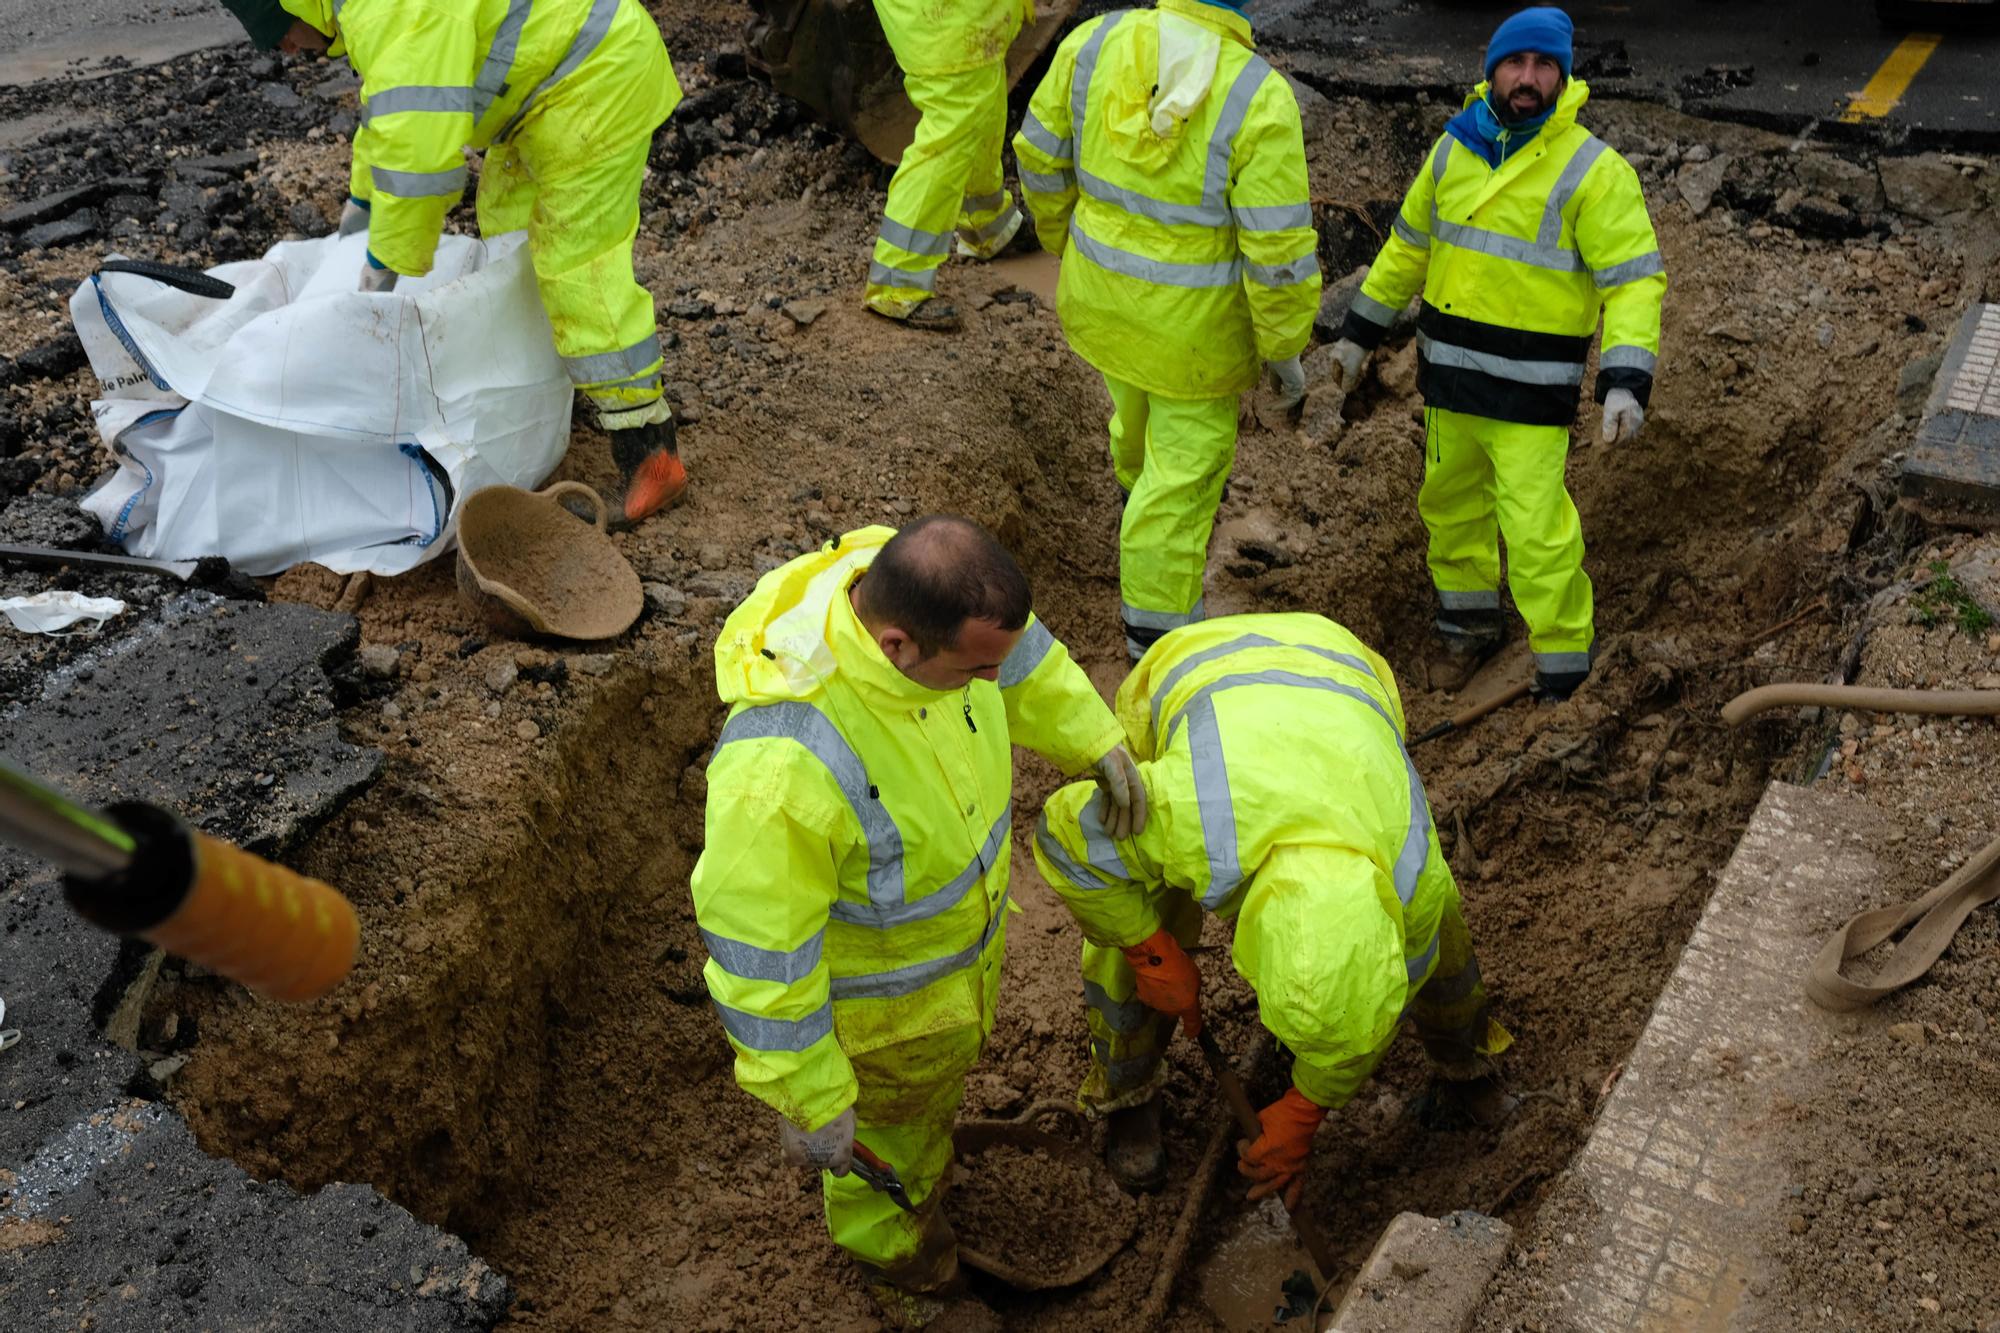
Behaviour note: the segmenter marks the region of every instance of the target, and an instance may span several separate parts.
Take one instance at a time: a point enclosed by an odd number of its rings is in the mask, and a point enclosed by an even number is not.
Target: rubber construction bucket
[[[618,551],[606,531],[608,507],[600,495],[584,483],[565,480],[536,493],[505,485],[483,488],[467,498],[460,511],[456,576],[460,597],[492,631],[517,638],[540,634],[578,640],[607,639],[621,634],[636,621],[644,605],[638,574]],[[585,521],[560,502],[565,495],[587,500],[595,517]]]
[[[959,1262],[1022,1290],[1051,1289],[1079,1284],[1110,1263],[1136,1230],[1139,1214],[1100,1158],[1083,1143],[1039,1129],[1032,1122],[1046,1113],[1067,1117],[1074,1128],[1081,1128],[1081,1113],[1071,1104],[1047,1099],[1033,1104],[1016,1118],[962,1121],[953,1131],[954,1163],[941,1204],[959,1235]],[[1009,1216],[1007,1235],[987,1233],[994,1214]],[[1031,1180],[1020,1173],[1031,1164],[1041,1178]]]

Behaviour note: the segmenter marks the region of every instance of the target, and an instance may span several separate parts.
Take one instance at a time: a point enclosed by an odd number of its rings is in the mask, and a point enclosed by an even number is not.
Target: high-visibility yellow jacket
[[[1033,0],[956,0],[941,6],[934,0],[873,0],[876,14],[902,72],[920,76],[957,74],[1003,58],[1023,22],[1033,20]]]
[[[361,124],[354,138],[349,192],[370,205],[369,250],[383,265],[409,276],[428,273],[446,213],[460,200],[468,173],[463,151],[518,140],[544,161],[583,167],[651,135],[680,100],[680,90],[658,29],[638,0],[282,0],[287,11],[341,41],[361,83]]]
[[[973,1064],[993,1022],[1007,903],[1013,741],[1026,745],[1074,775],[1123,740],[1113,715],[1063,647],[1034,619],[994,682],[975,681],[958,692],[936,692],[911,681],[886,660],[853,611],[846,592],[894,532],[875,526],[850,533],[766,575],[726,622],[716,648],[718,689],[731,711],[709,765],[705,847],[691,881],[698,922],[710,953],[704,976],[735,1052],[738,1084],[798,1125],[817,1128],[862,1097],[861,1119],[885,1124],[919,1118],[929,1099]]]
[[[1388,664],[1346,629],[1316,614],[1241,615],[1200,622],[1163,636],[1121,686],[1115,704],[1150,797],[1149,823],[1140,837],[1114,845],[1105,832],[1093,793],[1074,783],[1051,797],[1036,828],[1037,865],[1096,944],[1114,948],[1139,943],[1161,927],[1157,894],[1184,892],[1218,915],[1236,918],[1232,961],[1257,994],[1261,1022],[1295,1054],[1294,1082],[1309,1099],[1329,1108],[1343,1104],[1372,1070],[1407,1004],[1435,966],[1440,916],[1457,891],[1437,842],[1422,783],[1404,747],[1405,720]]]
[[[1572,79],[1534,140],[1495,168],[1446,133],[1439,138],[1409,190],[1341,332],[1367,348],[1379,345],[1393,318],[1421,288],[1419,386],[1429,406],[1506,421],[1567,427],[1574,419],[1591,343],[1602,313],[1604,330],[1595,397],[1601,402],[1611,388],[1626,387],[1647,404],[1660,342],[1661,306],[1668,280],[1636,172],[1620,155],[1576,123],[1589,88]],[[1486,96],[1482,83],[1467,101]]]
[[[1081,25],[1062,42],[1014,141],[1022,190],[1044,248],[1063,257],[1057,304],[1066,337],[1076,353],[1105,374],[1166,397],[1196,399],[1232,396],[1255,385],[1262,361],[1284,361],[1305,347],[1322,291],[1300,118],[1292,88],[1252,48],[1250,24],[1236,12],[1197,0],[1158,0],[1157,9],[1114,12]]]

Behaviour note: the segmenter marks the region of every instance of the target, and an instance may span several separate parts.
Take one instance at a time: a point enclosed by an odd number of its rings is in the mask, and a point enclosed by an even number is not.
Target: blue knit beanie
[[[1503,21],[1494,32],[1486,52],[1484,67],[1486,77],[1490,79],[1497,64],[1509,56],[1523,52],[1534,52],[1555,58],[1566,80],[1571,74],[1573,23],[1565,12],[1553,6],[1537,6],[1520,11]]]

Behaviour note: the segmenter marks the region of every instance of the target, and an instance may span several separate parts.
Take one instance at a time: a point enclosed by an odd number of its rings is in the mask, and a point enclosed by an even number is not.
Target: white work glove
[[[1358,385],[1364,368],[1369,356],[1369,350],[1350,339],[1341,338],[1334,343],[1331,349],[1338,386],[1343,393],[1351,393]]]
[[[1275,386],[1274,395],[1275,406],[1281,411],[1289,411],[1303,403],[1306,393],[1306,380],[1299,356],[1295,355],[1283,361],[1267,363]]]
[[[368,231],[371,212],[368,207],[350,196],[346,201],[341,212],[336,235],[341,238]]]
[[[786,1160],[796,1166],[828,1171],[837,1176],[847,1176],[852,1163],[855,1133],[855,1113],[851,1106],[818,1130],[810,1132],[802,1130],[787,1119],[781,1121],[781,1147]]]
[[[376,267],[373,263],[364,261],[359,280],[358,290],[365,293],[384,293],[391,292],[397,284],[398,275],[395,270],[385,267]]]
[[[1623,388],[1613,388],[1608,392],[1604,401],[1600,441],[1606,444],[1623,444],[1632,441],[1639,432],[1644,420],[1644,412],[1633,393]]]
[[[1110,751],[1094,765],[1092,770],[1102,793],[1101,820],[1115,841],[1125,841],[1142,833],[1148,819],[1148,800],[1143,781],[1127,748],[1122,743]]]

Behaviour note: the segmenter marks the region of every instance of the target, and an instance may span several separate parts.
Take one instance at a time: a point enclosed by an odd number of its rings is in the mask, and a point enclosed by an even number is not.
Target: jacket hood
[[[1540,129],[1552,135],[1560,133],[1574,123],[1589,96],[1588,83],[1581,79],[1574,78],[1567,80],[1555,106]],[[1491,86],[1489,81],[1481,81],[1469,93],[1462,105],[1462,109],[1469,109],[1486,98]]]
[[[1232,40],[1248,49],[1253,44],[1248,20],[1234,10],[1198,0],[1159,0],[1157,10],[1135,26],[1133,39],[1116,45],[1108,59],[1102,55],[1092,80],[1093,113],[1099,118],[1111,150],[1118,158],[1151,175],[1169,168],[1179,153],[1187,121],[1200,109],[1212,90],[1221,45]]]

